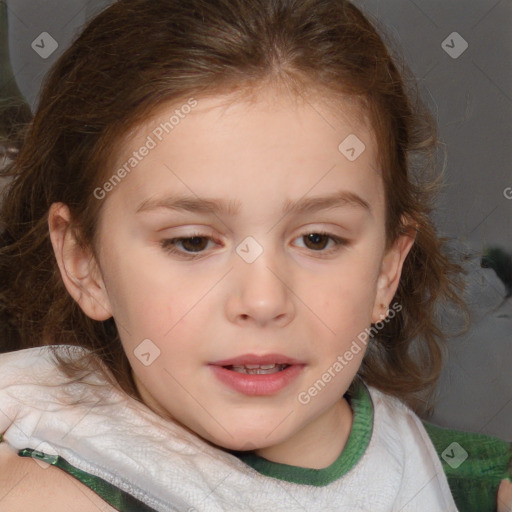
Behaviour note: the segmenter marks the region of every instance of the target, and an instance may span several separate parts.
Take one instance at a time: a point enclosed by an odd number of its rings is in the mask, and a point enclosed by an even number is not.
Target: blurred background
[[[440,234],[451,239],[450,245],[468,271],[468,299],[474,316],[468,334],[450,339],[447,363],[438,386],[438,399],[433,415],[425,419],[438,425],[494,435],[512,442],[512,299],[505,296],[510,292],[512,241],[512,49],[512,1],[506,0],[353,0],[378,27],[386,32],[387,41],[399,48],[417,79],[424,99],[436,116],[444,150],[439,167],[446,166],[446,186],[439,199],[435,220]],[[37,106],[41,83],[48,70],[89,19],[112,2],[107,0],[0,0],[0,105],[13,104],[10,114],[2,116],[2,123],[26,119]],[[3,148],[4,158],[14,154],[14,149]],[[9,127],[0,124],[1,136]]]

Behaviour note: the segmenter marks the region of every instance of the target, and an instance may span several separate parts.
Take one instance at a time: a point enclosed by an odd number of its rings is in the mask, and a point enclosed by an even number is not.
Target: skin
[[[507,480],[502,480],[499,487],[498,492],[497,502],[498,512],[512,512],[512,485],[511,481]]]
[[[6,442],[2,442],[0,446],[0,511],[5,512],[45,512],[49,510],[53,512],[113,512],[117,511],[92,490],[71,475],[52,465],[41,466],[31,458],[22,457],[18,456],[17,451]]]
[[[198,104],[103,200],[96,256],[76,244],[67,207],[61,203],[52,204],[49,217],[51,239],[66,288],[87,315],[99,321],[114,316],[138,388],[146,404],[158,414],[180,424],[214,445],[235,450],[253,449],[268,460],[311,468],[323,468],[331,464],[343,450],[352,425],[352,411],[344,396],[361,363],[365,347],[305,406],[297,397],[313,385],[351,345],[358,334],[383,317],[397,289],[404,260],[414,242],[413,236],[403,236],[385,253],[384,194],[373,132],[364,122],[360,112],[349,102],[342,104],[342,115],[320,102],[302,102],[274,90],[266,90],[251,102],[222,95],[198,99]],[[208,363],[247,354],[279,353],[303,362],[303,370],[285,389],[271,396],[246,396],[224,385],[214,375]],[[175,194],[240,201],[239,214],[179,212],[163,208],[136,213],[140,203]],[[346,205],[303,214],[282,215],[283,202],[326,195],[339,190],[354,192],[371,206],[371,214],[359,206]],[[159,123],[170,118],[177,105],[166,105],[125,139],[107,176],[111,176],[145,141]],[[212,239],[200,239],[202,252],[196,260],[168,252],[161,245],[162,240],[198,234]],[[367,147],[355,161],[349,161],[337,147],[350,134],[355,134]],[[254,238],[264,251],[253,263],[246,263],[235,250],[248,235]],[[161,351],[149,366],[143,365],[133,352],[147,338]],[[330,238],[308,244],[307,234],[326,231],[349,242],[338,246]],[[191,243],[174,245],[182,254],[191,253]]]

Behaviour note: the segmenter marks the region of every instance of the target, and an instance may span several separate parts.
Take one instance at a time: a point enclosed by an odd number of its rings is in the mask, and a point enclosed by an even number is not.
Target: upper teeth
[[[275,367],[276,366],[275,362],[274,364],[264,365],[248,365],[250,364],[242,365],[247,369],[271,369]]]
[[[241,373],[252,374],[261,374],[274,373],[282,370],[288,365],[282,364],[275,364],[261,365],[248,365],[250,364],[243,365],[231,366],[230,369],[237,372]]]

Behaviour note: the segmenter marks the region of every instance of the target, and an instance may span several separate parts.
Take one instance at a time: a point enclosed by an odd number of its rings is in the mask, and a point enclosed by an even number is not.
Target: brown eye
[[[316,257],[330,257],[335,255],[342,247],[350,245],[350,242],[347,240],[326,232],[307,232],[297,238],[298,246],[310,251],[310,253]]]
[[[202,251],[206,247],[208,243],[208,239],[205,237],[195,236],[193,237],[180,239],[183,248],[187,251],[194,252],[198,252]]]
[[[309,248],[315,250],[322,250],[326,247],[330,237],[329,235],[318,233],[311,233],[303,237],[306,241],[305,245]]]
[[[165,239],[160,242],[161,247],[168,253],[174,254],[185,257],[191,257],[200,256],[205,250],[207,248],[210,241],[215,243],[211,237],[205,235],[195,234],[193,236],[187,237],[181,237],[169,239]]]

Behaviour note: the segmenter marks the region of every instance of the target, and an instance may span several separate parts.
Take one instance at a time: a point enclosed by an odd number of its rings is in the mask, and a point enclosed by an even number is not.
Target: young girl
[[[0,359],[0,429],[6,442],[0,445],[1,510],[77,510],[240,511],[247,510],[454,511],[465,505],[470,487],[472,510],[494,510],[499,481],[506,477],[511,445],[493,438],[466,436],[423,424],[418,416],[432,406],[432,391],[441,368],[444,345],[436,307],[452,303],[463,309],[461,268],[447,257],[429,217],[438,183],[432,175],[436,142],[434,122],[395,65],[378,33],[356,7],[342,0],[120,0],[96,17],[51,70],[19,154],[7,173],[13,178],[3,200],[0,264],[3,355]],[[450,485],[445,474],[455,469],[454,482],[484,454],[485,478]],[[506,511],[509,490],[503,482],[500,507]]]

